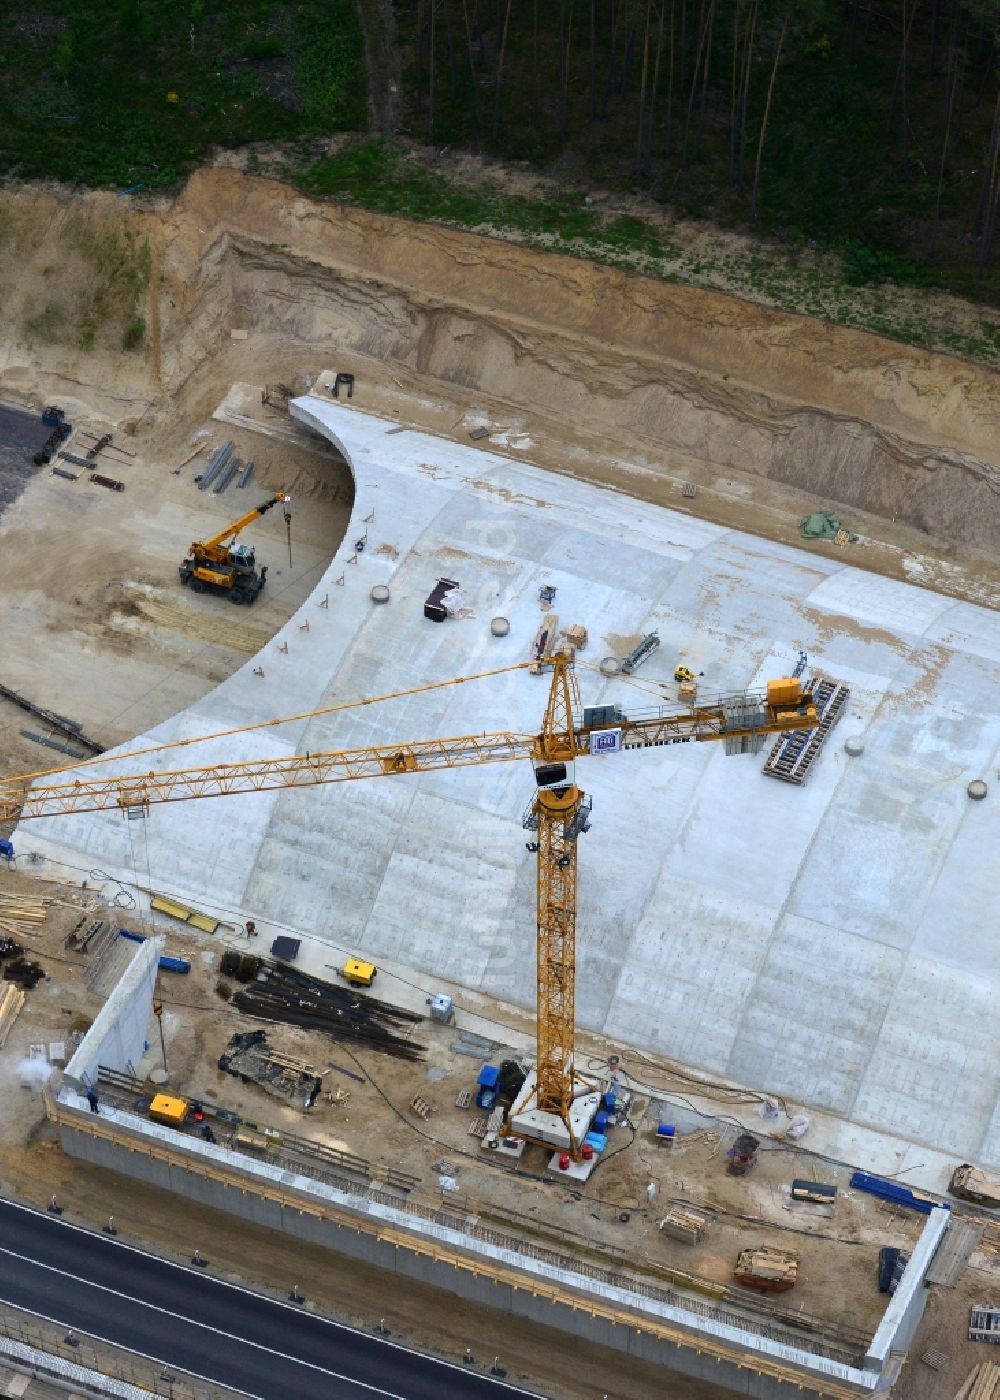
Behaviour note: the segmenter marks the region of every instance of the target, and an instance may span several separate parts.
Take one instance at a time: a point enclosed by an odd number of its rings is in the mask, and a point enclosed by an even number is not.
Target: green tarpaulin
[[[809,514],[801,520],[800,535],[806,539],[818,539],[833,540],[841,529],[845,528],[839,518],[829,511],[820,511]],[[856,543],[859,537],[855,534],[849,534],[849,542]]]

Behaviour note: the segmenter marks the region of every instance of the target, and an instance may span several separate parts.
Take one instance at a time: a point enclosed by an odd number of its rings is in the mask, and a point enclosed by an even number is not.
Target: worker
[[[99,1114],[99,1104],[98,1095],[92,1087],[88,1087],[86,1091],[86,1096],[91,1112],[95,1114]]]
[[[199,1131],[202,1139],[210,1143],[216,1143],[216,1137],[211,1127],[208,1123],[204,1123]]]
[[[257,936],[257,932],[255,922],[252,920],[248,920],[245,925],[246,933],[247,937],[251,939]]]

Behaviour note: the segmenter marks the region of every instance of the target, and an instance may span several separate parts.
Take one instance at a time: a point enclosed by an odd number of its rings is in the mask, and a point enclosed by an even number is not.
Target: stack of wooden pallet
[[[0,892],[0,932],[19,937],[36,935],[48,917],[47,911],[52,902],[51,898],[4,892]]]
[[[659,1230],[670,1237],[692,1245],[700,1242],[708,1222],[708,1216],[702,1212],[686,1206],[674,1204],[659,1222]]]
[[[25,1001],[25,993],[22,988],[11,983],[7,985],[4,991],[0,995],[0,1049],[4,1046],[10,1031]]]

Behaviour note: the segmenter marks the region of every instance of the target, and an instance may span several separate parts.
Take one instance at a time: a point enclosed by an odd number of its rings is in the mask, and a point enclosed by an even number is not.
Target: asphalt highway
[[[57,1217],[4,1201],[0,1203],[0,1299],[169,1366],[265,1400],[371,1400],[378,1396],[412,1400],[502,1400],[529,1392],[489,1376],[446,1363],[371,1335],[325,1320],[293,1304],[284,1304],[215,1279],[202,1270],[174,1265],[107,1237],[65,1223]],[[351,1267],[332,1256],[331,1267]]]

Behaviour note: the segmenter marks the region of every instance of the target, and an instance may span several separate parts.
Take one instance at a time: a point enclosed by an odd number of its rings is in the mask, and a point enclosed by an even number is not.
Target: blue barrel
[[[613,1114],[616,1108],[616,1096],[614,1091],[609,1091],[603,1095],[603,1107]]]
[[[605,1111],[599,1111],[595,1116],[593,1123],[594,1128],[599,1132],[604,1132],[608,1126],[609,1116]]]
[[[661,1138],[674,1139],[676,1132],[675,1125],[666,1123],[660,1123],[657,1128],[657,1137]]]

